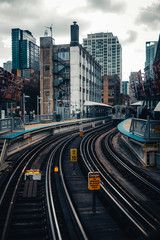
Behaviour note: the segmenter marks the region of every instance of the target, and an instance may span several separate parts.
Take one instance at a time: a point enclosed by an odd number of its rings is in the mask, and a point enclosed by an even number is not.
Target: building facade
[[[155,58],[157,47],[158,42],[156,41],[149,41],[151,42],[146,42],[146,56],[145,67],[149,66],[150,72],[153,73],[153,68],[152,66]]]
[[[83,40],[83,47],[98,61],[102,68],[101,72],[102,76],[105,75],[112,75],[117,74],[119,77],[121,83],[122,79],[122,48],[120,43],[119,42],[118,38],[111,33],[105,33],[101,32],[103,33],[88,34],[86,39],[85,37]]]
[[[62,115],[64,119],[67,114],[67,119],[72,118],[76,115],[83,117],[86,113],[86,106],[84,106],[85,101],[92,101],[101,103],[101,67],[99,63],[79,44],[79,27],[74,21],[74,25],[71,25],[71,43],[69,44],[54,45],[51,41],[51,37],[49,45],[44,42],[49,37],[44,37],[40,39],[40,52],[41,58],[40,64],[41,68],[40,75],[40,84],[41,96],[43,99],[43,107],[41,107],[41,114],[47,114],[47,103],[50,108],[50,113],[52,114],[56,113]],[[47,96],[46,92],[49,92],[49,96],[53,105],[49,104],[46,97]]]
[[[33,36],[31,32],[27,30],[22,30],[18,28],[14,28],[16,29],[12,29],[12,69],[20,69],[22,73],[22,76],[25,77],[25,72],[22,70],[28,69],[32,69],[38,71],[39,71],[40,67],[40,59],[39,46],[36,45],[36,40]]]
[[[53,41],[52,37],[41,37],[40,40],[40,96],[42,100],[40,106],[40,112],[42,115],[45,114],[53,114],[53,84],[54,86],[53,77]]]
[[[122,81],[122,93],[126,95],[127,93],[129,96],[129,81]]]
[[[120,99],[120,80],[117,74],[113,75],[107,76],[102,76],[102,101],[104,104],[108,104],[113,106],[114,105],[120,105],[121,100]]]
[[[3,63],[3,69],[11,73],[12,67],[12,61],[8,61],[5,63]]]

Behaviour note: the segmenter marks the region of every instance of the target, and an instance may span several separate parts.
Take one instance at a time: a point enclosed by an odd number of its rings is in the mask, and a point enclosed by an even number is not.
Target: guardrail
[[[38,127],[31,129],[26,130],[19,133],[13,134],[13,137],[7,136],[7,145],[8,143],[7,150],[7,157],[17,152],[18,151],[30,146],[40,141],[45,138],[53,135],[56,134],[67,132],[74,130],[79,129],[79,131],[82,131],[82,129],[88,129],[88,128],[97,126],[101,124],[105,124],[106,122],[111,120],[111,117],[107,117],[103,118],[85,119],[79,120],[59,123],[55,124],[55,123],[48,124],[42,127]]]
[[[22,118],[16,117],[14,118],[10,118],[0,119],[0,131],[1,135],[3,133],[9,132],[15,130],[24,130],[24,125],[21,119]]]
[[[143,119],[132,118],[130,128],[130,132],[135,135],[138,136],[139,136],[148,140],[153,139],[160,139],[160,121],[158,120],[151,120],[150,121],[149,116],[147,120]]]

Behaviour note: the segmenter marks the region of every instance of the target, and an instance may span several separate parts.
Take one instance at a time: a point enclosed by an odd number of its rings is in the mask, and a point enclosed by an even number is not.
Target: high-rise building
[[[155,62],[158,60],[160,60],[160,36],[159,34],[159,38],[157,42],[157,47],[154,61]]]
[[[8,60],[10,61],[8,61],[4,63],[3,64],[3,69],[11,73],[12,67],[12,61]]]
[[[42,100],[41,109],[41,114],[52,114],[55,112],[62,115],[69,114],[67,118],[71,118],[79,114],[79,116],[84,116],[88,110],[86,106],[84,105],[85,101],[101,103],[101,67],[99,63],[79,44],[79,27],[74,21],[74,25],[71,25],[71,43],[69,44],[54,45],[51,37],[41,37],[40,40],[40,91]]]
[[[156,41],[149,41],[147,42],[146,43],[146,56],[145,67],[149,66],[147,67],[149,67],[151,73],[153,73],[153,68],[152,66],[155,58],[157,47],[158,42]]]
[[[117,74],[119,77],[121,83],[122,79],[122,48],[120,43],[119,42],[118,38],[111,33],[106,33],[100,32],[102,33],[88,34],[86,39],[85,37],[83,40],[83,47],[98,61],[102,68],[101,71],[102,76],[105,75],[112,75]]]
[[[122,93],[124,94],[128,94],[129,96],[129,81],[122,81]]]
[[[14,28],[16,29],[12,29],[12,69],[19,69],[23,72],[22,73],[23,78],[25,74],[23,71],[25,69],[32,69],[37,71],[40,70],[40,59],[39,46],[36,45],[36,40],[33,36],[31,32],[27,30],[22,30],[18,28]]]

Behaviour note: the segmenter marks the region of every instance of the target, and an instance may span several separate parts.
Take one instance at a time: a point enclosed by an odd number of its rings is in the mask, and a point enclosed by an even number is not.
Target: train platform
[[[133,118],[128,118],[130,119],[127,119],[122,122],[118,125],[118,130],[123,134],[137,141],[141,142],[145,142],[148,140],[144,138],[144,137],[136,135],[132,132],[130,130],[132,119]]]
[[[160,121],[147,119],[130,118],[123,121],[119,124],[118,125],[118,129],[121,135],[121,137],[126,144],[130,149],[136,155],[140,161],[145,167],[149,166],[153,167],[160,168]]]
[[[110,115],[105,117],[86,118],[80,119],[75,119],[57,122],[51,122],[26,125],[22,128],[18,130],[10,131],[9,132],[0,134],[0,165],[2,165],[8,157],[26,148],[38,143],[39,142],[48,137],[50,137],[56,134],[63,133],[74,130],[81,131],[83,131],[79,129],[82,129],[86,127],[95,127],[95,125],[97,125],[104,124],[106,120],[107,121],[111,119]]]
[[[84,123],[82,122],[90,119],[85,118],[83,119],[78,119],[68,120],[57,122],[58,121],[45,123],[30,124],[24,125],[24,129],[22,130],[17,130],[6,132],[0,132],[0,139],[12,139],[17,137],[21,135],[22,134],[28,133],[29,132],[46,128],[53,127],[61,125],[66,125],[64,124],[69,123],[73,124],[72,123],[80,122]]]

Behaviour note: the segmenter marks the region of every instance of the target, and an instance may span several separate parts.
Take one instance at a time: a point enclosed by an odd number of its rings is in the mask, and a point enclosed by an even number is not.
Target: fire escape
[[[59,57],[58,56],[58,52],[55,52],[53,56],[54,70],[53,74],[54,80],[54,87],[53,85],[54,90],[54,94],[56,101],[58,100],[60,104],[61,104],[64,106],[69,106],[70,96],[70,90],[69,85],[70,77],[70,73],[69,66],[70,68],[69,60],[63,60]]]

